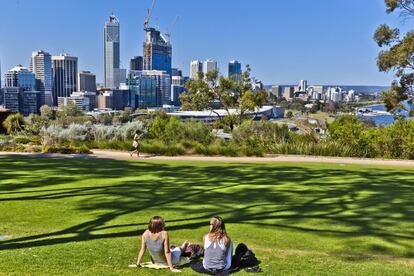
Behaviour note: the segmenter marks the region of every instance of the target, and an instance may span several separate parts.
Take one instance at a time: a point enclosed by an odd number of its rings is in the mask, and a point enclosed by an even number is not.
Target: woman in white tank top
[[[197,263],[192,266],[193,270],[202,273],[214,274],[228,271],[231,267],[231,261],[233,248],[233,244],[229,236],[227,235],[224,222],[222,218],[218,216],[214,216],[210,221],[210,230],[208,234],[203,237],[204,249],[204,258],[202,263]]]

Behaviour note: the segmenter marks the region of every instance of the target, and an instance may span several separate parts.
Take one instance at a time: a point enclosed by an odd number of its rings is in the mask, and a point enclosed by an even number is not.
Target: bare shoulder
[[[161,232],[162,237],[164,238],[168,238],[168,232],[164,230],[164,231]]]
[[[142,239],[145,239],[146,234],[147,236],[148,230],[145,230],[143,234],[142,235]]]

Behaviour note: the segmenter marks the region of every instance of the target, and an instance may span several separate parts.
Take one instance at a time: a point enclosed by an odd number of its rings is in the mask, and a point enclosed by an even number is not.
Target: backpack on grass
[[[252,250],[248,248],[245,244],[241,243],[236,247],[235,251],[235,255],[232,258],[232,266],[240,268],[247,268],[257,266],[259,263]]]

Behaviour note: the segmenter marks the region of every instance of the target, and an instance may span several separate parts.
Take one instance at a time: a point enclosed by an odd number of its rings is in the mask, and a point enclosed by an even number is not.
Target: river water
[[[363,120],[370,120],[374,121],[375,125],[378,126],[385,126],[393,124],[395,121],[394,116],[392,115],[379,115],[373,116],[361,115],[357,115],[357,117]],[[377,104],[379,105],[375,105],[365,106],[365,108],[369,108],[373,110],[374,111],[386,111],[385,105],[381,104]]]

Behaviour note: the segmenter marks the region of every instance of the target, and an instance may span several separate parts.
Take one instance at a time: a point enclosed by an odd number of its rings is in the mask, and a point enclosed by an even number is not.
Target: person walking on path
[[[133,138],[132,148],[130,154],[131,158],[136,152],[137,156],[138,157],[139,157],[140,151],[140,145],[139,141],[140,137],[138,133],[138,132],[139,131],[135,132],[135,134]]]

